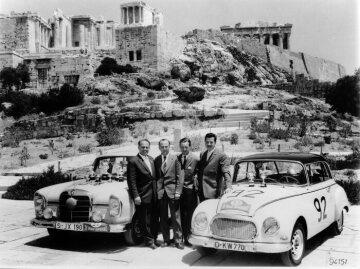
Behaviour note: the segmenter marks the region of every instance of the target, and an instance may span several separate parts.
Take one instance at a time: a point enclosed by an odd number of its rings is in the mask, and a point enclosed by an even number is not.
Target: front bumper
[[[126,224],[109,224],[101,222],[97,223],[93,222],[72,222],[71,224],[77,225],[81,225],[82,229],[80,230],[72,230],[70,231],[83,232],[96,232],[117,233],[121,233],[126,231]],[[66,222],[57,221],[53,220],[42,220],[34,218],[30,221],[31,225],[36,226],[34,227],[44,228],[57,229],[57,227],[56,223],[62,224],[66,224]],[[64,230],[68,230],[66,229],[61,229]]]
[[[278,243],[274,243],[268,242],[270,243],[258,242],[235,242],[219,240],[203,236],[192,235],[191,234],[189,238],[189,242],[195,246],[208,247],[206,248],[223,249],[236,251],[243,252],[250,252],[273,253],[281,253],[290,250],[291,246],[289,242]]]

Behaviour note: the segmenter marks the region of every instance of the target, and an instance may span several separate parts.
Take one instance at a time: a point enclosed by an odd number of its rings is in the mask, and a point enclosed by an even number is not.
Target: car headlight
[[[194,229],[201,231],[205,230],[207,228],[208,224],[208,220],[205,212],[199,212],[194,218],[193,225]]]
[[[48,207],[46,207],[43,211],[43,215],[45,219],[49,219],[53,218],[54,214],[54,212],[52,208]]]
[[[101,222],[103,219],[103,215],[101,211],[100,210],[96,210],[92,212],[92,217],[91,217],[94,222]]]
[[[36,217],[43,217],[43,212],[45,208],[46,202],[45,198],[41,195],[37,193],[34,196],[34,204]]]
[[[113,196],[111,196],[109,200],[109,213],[111,217],[113,217],[121,214],[122,206],[122,205],[119,199]]]
[[[268,218],[264,220],[263,225],[263,231],[265,235],[272,235],[276,233],[280,228],[280,226],[278,222],[275,218],[272,217],[268,217]]]

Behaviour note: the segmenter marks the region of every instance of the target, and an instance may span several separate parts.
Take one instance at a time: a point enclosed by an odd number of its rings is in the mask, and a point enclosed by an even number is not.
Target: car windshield
[[[125,157],[107,157],[103,158],[100,158],[95,160],[94,167],[94,172],[99,175],[106,174],[116,174],[116,175],[125,177],[126,176],[127,166],[127,158]]]
[[[285,161],[276,161],[272,160],[266,161],[261,161],[257,160],[255,161],[246,161],[237,163],[235,169],[233,182],[236,183],[263,182],[263,180],[268,184],[295,185],[299,185],[306,184],[307,182],[303,167],[301,164],[295,162]]]

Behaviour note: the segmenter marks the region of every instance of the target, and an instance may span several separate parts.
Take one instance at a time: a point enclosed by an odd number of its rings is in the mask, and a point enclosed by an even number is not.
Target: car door
[[[331,188],[333,188],[333,182],[325,166],[322,162],[314,162],[306,165],[306,171],[308,175],[310,183],[308,190],[309,193],[308,198],[312,204],[312,208],[308,213],[308,222],[311,227],[312,232],[316,234],[321,231],[327,227],[333,222],[334,216],[334,202],[331,198]]]

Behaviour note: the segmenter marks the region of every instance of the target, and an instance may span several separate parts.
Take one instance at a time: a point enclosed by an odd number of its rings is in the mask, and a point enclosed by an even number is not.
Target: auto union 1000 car
[[[201,254],[206,255],[212,254],[218,249],[246,252],[281,253],[281,257],[284,264],[291,266],[300,264],[303,257],[307,240],[326,229],[337,235],[343,231],[344,211],[349,211],[349,203],[344,189],[336,183],[325,159],[321,156],[308,153],[265,153],[248,156],[235,163],[234,169],[232,190],[218,199],[212,199],[206,200],[197,206],[192,219],[192,234],[189,240],[195,246]]]
[[[31,220],[31,224],[37,227],[46,228],[51,236],[55,238],[61,238],[67,235],[69,231],[82,232],[124,233],[126,241],[131,244],[138,244],[141,240],[141,236],[133,202],[128,192],[128,188],[126,180],[128,156],[110,155],[112,156],[101,156],[96,158],[93,165],[93,171],[83,179],[63,183],[54,185],[40,189],[34,194],[35,218]]]

